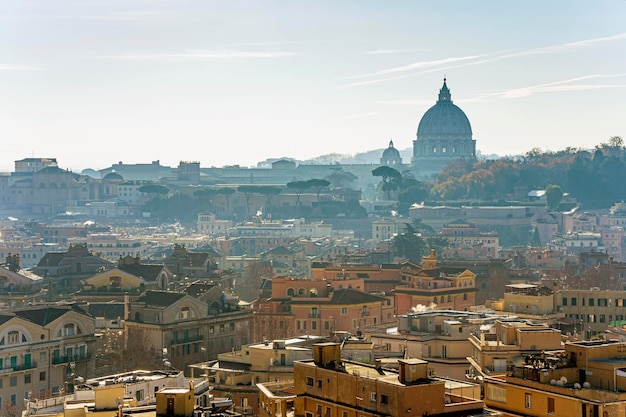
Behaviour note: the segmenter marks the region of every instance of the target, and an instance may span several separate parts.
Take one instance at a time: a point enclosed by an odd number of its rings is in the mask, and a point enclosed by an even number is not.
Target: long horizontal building
[[[294,362],[294,389],[296,397],[294,413],[295,417],[359,417],[388,416],[392,417],[453,416],[483,415],[483,401],[477,399],[479,392],[466,383],[464,389],[458,392],[446,381],[428,376],[428,362],[417,359],[407,359],[399,360],[399,372],[386,369],[379,365],[370,366],[355,362],[341,360],[341,346],[336,343],[321,343],[314,346],[314,360]]]

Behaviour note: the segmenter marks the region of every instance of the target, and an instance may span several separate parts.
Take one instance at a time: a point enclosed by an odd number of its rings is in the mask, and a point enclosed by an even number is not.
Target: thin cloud
[[[406,72],[438,66],[458,62],[484,57],[486,55],[471,55],[473,56],[447,58],[436,60],[417,62],[402,66],[388,69],[368,74],[364,74],[353,76],[343,78],[345,79],[355,79],[373,77],[390,74]]]
[[[344,85],[343,88],[346,88],[358,86],[374,84],[388,81],[401,79],[409,77],[411,75],[400,75],[402,76],[388,77],[370,80],[356,82]]]
[[[544,47],[530,49],[528,50],[502,55],[501,58],[507,58],[530,55],[546,54],[558,52],[565,50],[577,49],[612,41],[626,39],[626,33],[622,33],[610,36],[598,38],[594,38],[578,41]]]
[[[40,70],[40,68],[32,66],[22,65],[0,64],[0,71],[35,71]]]
[[[183,53],[175,54],[147,54],[125,55],[104,56],[101,58],[121,60],[149,61],[170,60],[200,59],[209,60],[235,60],[258,59],[277,58],[298,55],[298,53],[283,51],[256,51],[234,50],[188,50]]]
[[[367,51],[363,54],[370,55],[389,54],[391,54],[407,52],[406,50],[398,49],[380,49],[378,50]]]
[[[537,94],[559,92],[585,91],[600,90],[614,88],[625,88],[626,84],[580,84],[577,82],[597,79],[618,78],[625,77],[626,73],[618,73],[616,74],[594,74],[532,86],[521,87],[498,91],[477,97],[476,100],[482,100],[490,98],[503,99],[513,99],[532,96]]]
[[[429,49],[421,48],[418,48],[414,49],[380,49],[368,51],[364,52],[365,55],[379,55],[388,54],[407,53],[419,51],[426,51]]]
[[[391,68],[373,73],[357,75],[343,78],[344,80],[378,77],[365,81],[356,82],[345,85],[344,87],[352,87],[379,83],[403,78],[406,76],[392,77],[380,77],[388,74],[418,71],[416,74],[421,74],[458,68],[473,65],[483,64],[505,59],[526,56],[545,54],[557,53],[568,50],[588,47],[604,43],[626,39],[626,32],[610,36],[583,40],[548,46],[512,52],[507,51],[490,54],[473,55],[464,57],[455,57],[436,60],[418,62],[398,67]]]

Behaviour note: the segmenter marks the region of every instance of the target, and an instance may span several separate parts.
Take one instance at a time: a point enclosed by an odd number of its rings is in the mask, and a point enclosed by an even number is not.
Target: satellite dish
[[[164,366],[169,367],[171,367],[171,362],[167,361],[164,361]]]

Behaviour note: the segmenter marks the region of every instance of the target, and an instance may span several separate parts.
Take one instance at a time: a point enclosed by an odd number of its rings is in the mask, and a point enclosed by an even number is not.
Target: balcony
[[[12,366],[7,367],[0,369],[0,374],[4,374],[14,372],[27,370],[36,368],[38,363],[34,362],[29,363],[31,364],[23,364]]]
[[[321,318],[321,313],[319,312],[313,312],[309,314],[309,318],[317,318],[317,319]]]
[[[52,362],[54,365],[67,363],[72,362],[80,362],[87,361],[91,359],[91,355],[89,352],[88,354],[76,355],[67,355],[63,356],[53,357]]]
[[[199,335],[195,336],[190,336],[177,339],[172,339],[171,341],[171,345],[177,345],[186,344],[190,343],[197,342],[204,340],[204,335]],[[220,331],[224,331],[226,330],[222,330]]]

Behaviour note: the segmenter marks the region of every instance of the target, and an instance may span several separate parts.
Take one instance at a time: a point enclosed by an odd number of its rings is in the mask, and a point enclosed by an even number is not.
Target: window
[[[10,331],[8,334],[8,344],[14,344],[19,343],[19,332],[17,331]]]
[[[311,388],[314,384],[314,381],[312,377],[306,377],[306,384],[307,386],[311,386]]]
[[[71,336],[75,334],[75,327],[73,324],[69,324],[64,326],[64,335],[67,336]]]
[[[347,313],[347,309],[346,307],[342,307],[341,312],[342,315],[347,315],[348,311]]]
[[[376,393],[374,392],[370,392],[370,401],[372,402],[376,402]]]
[[[12,387],[17,385],[17,377],[15,376],[11,376],[10,379],[10,386]]]
[[[317,381],[317,387],[321,389],[322,387],[322,381],[323,380],[319,379]]]
[[[316,330],[317,328],[317,322],[313,320],[311,323],[311,328],[312,330]]]
[[[593,298],[589,298],[589,306],[592,307],[595,305],[595,299]]]
[[[532,395],[529,393],[525,393],[525,408],[528,409],[532,409]]]
[[[24,375],[24,384],[30,384],[31,382],[31,380],[32,374],[28,373]]]
[[[442,347],[442,351],[441,356],[443,358],[447,358],[447,346],[443,345]]]
[[[571,304],[572,306],[576,306],[577,304],[577,299],[573,297],[571,299]]]
[[[381,404],[389,404],[389,399],[388,395],[382,394],[381,395]]]
[[[43,371],[39,373],[39,381],[45,381],[46,379],[46,373],[47,372]]]
[[[563,297],[562,301],[562,305],[565,306],[569,305],[568,304],[568,302],[567,304],[568,300],[567,297]]]
[[[549,397],[547,400],[547,413],[552,414],[556,413],[555,412],[555,399]]]
[[[506,403],[506,389],[489,384],[487,389],[486,396],[489,400],[504,403]]]
[[[142,401],[144,396],[144,390],[137,390],[135,394],[135,397],[137,401]]]
[[[15,393],[11,393],[13,394],[10,394],[10,405],[13,406],[17,405],[17,395]]]

